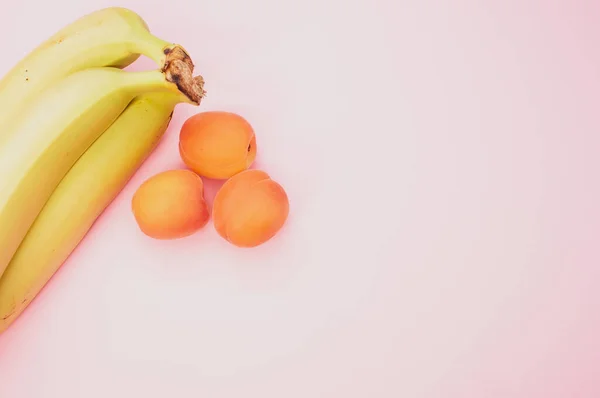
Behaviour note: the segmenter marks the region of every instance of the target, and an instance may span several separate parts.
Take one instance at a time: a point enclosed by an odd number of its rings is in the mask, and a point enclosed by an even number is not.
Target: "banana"
[[[28,230],[55,188],[75,162],[106,129],[112,124],[134,98],[145,93],[157,92],[170,93],[178,97],[180,102],[198,105],[204,94],[202,77],[192,78],[189,64],[181,60],[173,60],[164,72],[157,70],[138,72],[128,72],[114,68],[93,68],[73,73],[43,92],[22,113],[15,115],[8,126],[10,138],[0,142],[0,275],[5,269]]]
[[[87,14],[61,29],[33,50],[17,63],[0,81],[0,135],[2,135],[6,121],[31,99],[38,95],[47,87],[74,72],[93,67],[111,66],[123,68],[135,61],[140,55],[144,55],[156,62],[158,67],[164,67],[168,62],[172,51],[176,48],[180,51],[184,51],[181,47],[163,40],[150,33],[148,26],[140,16],[131,10],[119,7],[110,7]]]
[[[0,280],[0,333],[7,329],[29,305],[79,244],[98,218],[119,193],[156,146],[168,127],[172,113],[179,100],[178,95],[154,93],[136,98],[119,117],[82,156],[66,175],[54,191],[31,227],[5,271]]]

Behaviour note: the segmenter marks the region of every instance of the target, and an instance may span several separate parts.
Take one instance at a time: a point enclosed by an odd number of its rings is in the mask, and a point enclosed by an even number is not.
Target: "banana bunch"
[[[181,103],[199,105],[204,95],[202,76],[192,76],[194,65],[187,53],[181,46],[167,42],[153,35],[142,18],[133,11],[117,7],[111,7],[86,15],[60,30],[25,57],[0,80],[0,212],[0,333],[6,330],[43,288],[85,236],[97,218],[113,200],[152,151],[168,127],[175,107]],[[142,55],[146,55],[158,65],[155,70],[136,72],[122,70]]]

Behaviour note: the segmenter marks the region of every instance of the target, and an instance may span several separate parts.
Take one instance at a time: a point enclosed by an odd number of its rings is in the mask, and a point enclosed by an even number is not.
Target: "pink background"
[[[109,5],[127,6],[142,14],[157,35],[186,46],[207,82],[208,96],[200,108],[180,106],[166,138],[27,312],[0,339],[0,398],[83,397],[229,397],[590,398],[600,396],[600,244],[600,188],[597,170],[600,165],[600,54],[598,50],[600,7],[598,1],[354,0],[237,0],[101,1],[56,0],[7,2],[0,15],[4,72],[45,37],[82,14]],[[256,165],[282,184],[289,194],[292,212],[284,230],[271,242],[254,250],[236,249],[218,237],[211,224],[191,238],[170,242],[155,242],[140,234],[129,210],[132,193],[147,176],[182,165],[177,153],[177,135],[182,122],[196,111],[212,109],[234,110],[248,118],[257,130],[259,156]],[[207,181],[210,202],[218,185]],[[135,68],[150,66],[144,59]]]

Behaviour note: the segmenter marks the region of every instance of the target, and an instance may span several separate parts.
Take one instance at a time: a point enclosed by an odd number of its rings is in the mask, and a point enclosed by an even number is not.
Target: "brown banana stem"
[[[165,74],[167,81],[176,84],[179,90],[191,100],[194,104],[199,105],[206,93],[204,89],[204,79],[200,76],[193,77],[194,64],[185,50],[180,46],[176,45],[165,49],[166,60],[162,70]]]
[[[175,44],[165,48],[163,51],[165,55],[165,61],[161,71],[165,72],[166,71],[170,63],[176,60],[179,60],[185,62],[193,73],[195,66],[191,58],[184,48],[179,45]]]

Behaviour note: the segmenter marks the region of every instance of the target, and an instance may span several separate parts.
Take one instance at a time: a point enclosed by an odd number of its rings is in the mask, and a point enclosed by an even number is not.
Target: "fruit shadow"
[[[217,193],[225,182],[227,180],[221,180],[202,177],[203,182],[204,186],[204,194],[205,200],[212,212],[215,197]]]

